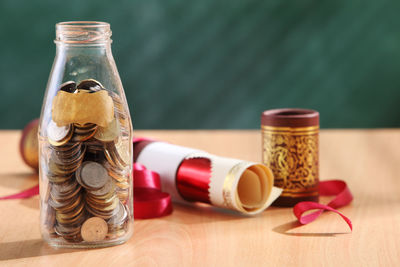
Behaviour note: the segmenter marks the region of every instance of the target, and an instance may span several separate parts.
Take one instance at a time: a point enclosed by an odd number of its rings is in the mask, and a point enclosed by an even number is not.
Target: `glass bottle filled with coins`
[[[129,239],[133,231],[132,148],[132,125],[129,111],[124,92],[111,51],[111,32],[109,23],[97,22],[63,22],[56,25],[56,55],[48,83],[41,113],[39,132],[40,215],[42,236],[51,245],[57,247],[81,247],[85,248],[111,246],[123,243]]]

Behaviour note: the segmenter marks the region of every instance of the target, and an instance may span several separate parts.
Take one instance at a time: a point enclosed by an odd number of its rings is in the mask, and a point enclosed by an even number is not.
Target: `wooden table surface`
[[[354,229],[352,233],[338,215],[326,212],[316,221],[308,225],[299,227],[290,208],[269,208],[259,216],[250,218],[223,213],[208,208],[174,205],[174,214],[162,218],[146,220],[136,220],[133,236],[126,244],[108,248],[89,250],[53,249],[42,241],[39,230],[39,205],[37,196],[30,199],[0,201],[0,265],[55,266],[253,266],[398,266],[400,261],[400,130],[322,130],[320,138],[320,179],[340,178],[346,180],[354,195],[354,200],[351,205],[339,210],[352,219]],[[261,139],[259,131],[137,131],[136,135],[156,138],[182,145],[203,149],[215,154],[257,161],[261,158]],[[0,196],[14,193],[37,184],[38,177],[22,162],[18,151],[19,131],[0,131]],[[321,199],[324,203],[330,199]]]

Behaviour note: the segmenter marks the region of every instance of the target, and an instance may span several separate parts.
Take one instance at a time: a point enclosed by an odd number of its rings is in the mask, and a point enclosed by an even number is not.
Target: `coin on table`
[[[74,93],[76,89],[76,83],[73,81],[68,81],[60,85],[60,90],[71,93]]]
[[[101,218],[97,217],[91,217],[84,222],[81,228],[81,235],[84,241],[91,242],[95,242],[103,240],[106,236],[108,231],[108,226],[105,220]]]
[[[82,80],[77,86],[78,89],[81,89],[93,91],[98,91],[104,88],[102,84],[96,80],[92,79],[85,79],[87,80]]]
[[[86,161],[82,164],[79,175],[82,182],[86,187],[86,188],[97,189],[102,188],[108,182],[110,178],[106,169],[100,164],[96,162],[90,161]]]
[[[72,133],[72,127],[71,125],[63,126],[57,126],[55,122],[51,120],[47,127],[47,134],[50,144],[54,145],[55,146],[60,146],[66,144],[72,136],[71,131]]]
[[[109,142],[113,141],[117,138],[120,131],[120,126],[119,121],[114,118],[111,122],[107,127],[101,127],[99,126],[95,135],[94,134],[94,138],[100,141],[105,142]]]

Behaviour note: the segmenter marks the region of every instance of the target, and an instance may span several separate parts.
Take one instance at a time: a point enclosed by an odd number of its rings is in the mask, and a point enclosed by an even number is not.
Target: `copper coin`
[[[83,224],[81,228],[81,235],[84,241],[91,242],[97,242],[102,240],[106,237],[108,230],[108,226],[105,220],[101,218],[97,217],[93,217],[88,219],[83,223]]]

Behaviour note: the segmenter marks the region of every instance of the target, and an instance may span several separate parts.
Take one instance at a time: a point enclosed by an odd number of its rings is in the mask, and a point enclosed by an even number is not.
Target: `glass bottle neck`
[[[112,41],[111,38],[112,33],[110,27],[108,23],[101,22],[81,21],[77,21],[73,22],[63,22],[56,24],[56,37],[55,42],[57,45],[57,47],[70,48],[74,47],[85,48],[94,47],[96,48],[109,47]]]
[[[61,53],[76,54],[82,54],[80,53],[89,54],[93,54],[104,55],[111,54],[111,42],[106,43],[94,45],[74,45],[61,43],[57,43],[56,46],[56,50],[57,54]]]

